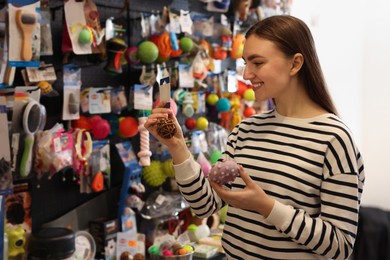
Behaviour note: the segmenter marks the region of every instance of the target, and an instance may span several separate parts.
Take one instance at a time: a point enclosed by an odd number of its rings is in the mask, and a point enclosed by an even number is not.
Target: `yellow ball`
[[[41,90],[41,94],[44,95],[48,94],[49,93],[53,90],[52,86],[49,82],[45,81],[40,81],[37,85]]]
[[[249,101],[254,101],[255,99],[255,93],[253,89],[249,89],[245,90],[245,91],[243,95],[244,100]]]
[[[211,93],[213,94],[210,94],[208,95],[206,100],[208,104],[213,105],[214,105],[218,102],[219,98],[217,94]]]
[[[199,117],[196,122],[196,125],[197,129],[201,130],[205,130],[208,126],[209,122],[208,122],[207,118],[203,117]]]

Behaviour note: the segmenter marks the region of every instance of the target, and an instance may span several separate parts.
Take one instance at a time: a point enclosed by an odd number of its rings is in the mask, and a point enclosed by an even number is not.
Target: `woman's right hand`
[[[144,125],[145,128],[156,138],[163,144],[167,146],[169,150],[174,149],[177,145],[185,143],[183,133],[181,127],[176,118],[173,112],[170,108],[164,108],[166,102],[160,102],[152,111]],[[176,127],[176,133],[170,138],[165,138],[159,135],[157,131],[157,121],[162,118],[167,118],[172,120]]]

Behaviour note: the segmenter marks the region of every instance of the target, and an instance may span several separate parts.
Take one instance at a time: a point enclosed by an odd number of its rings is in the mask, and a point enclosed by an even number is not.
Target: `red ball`
[[[185,125],[188,130],[191,130],[195,128],[196,126],[196,119],[192,117],[188,118],[185,121]]]
[[[120,118],[119,127],[119,135],[126,138],[130,138],[134,136],[138,133],[138,124],[137,120],[133,117],[126,117],[121,119]]]
[[[107,120],[103,119],[100,115],[95,115],[90,118],[91,128],[91,132],[94,137],[98,139],[103,139],[107,137],[111,131],[110,125]]]
[[[72,128],[77,129],[75,128],[89,130],[91,129],[91,124],[88,117],[80,115],[80,118],[77,120],[72,120],[71,124]]]
[[[249,106],[245,108],[243,112],[244,117],[248,118],[249,117],[255,114],[256,114],[256,110],[252,107],[249,107]]]

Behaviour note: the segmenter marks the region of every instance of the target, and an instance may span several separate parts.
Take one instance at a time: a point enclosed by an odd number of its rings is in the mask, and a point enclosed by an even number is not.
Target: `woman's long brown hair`
[[[316,51],[314,41],[311,32],[305,23],[298,18],[288,15],[275,15],[260,21],[251,27],[246,34],[246,39],[252,35],[273,42],[287,57],[291,57],[297,53],[301,53],[304,58],[304,63],[298,75],[299,79],[303,82],[305,88],[310,98],[316,103],[329,112],[337,115],[337,111],[332,100],[327,87]]]

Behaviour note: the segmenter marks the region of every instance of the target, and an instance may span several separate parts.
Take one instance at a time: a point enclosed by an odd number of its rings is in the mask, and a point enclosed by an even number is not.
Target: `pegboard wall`
[[[55,175],[54,179],[40,181],[39,187],[36,179],[31,182],[33,200],[31,212],[33,221],[33,231],[37,230],[45,223],[59,217],[80,205],[94,198],[98,194],[80,194],[78,185],[64,185],[64,177],[68,174],[65,170],[62,174]],[[139,40],[141,28],[140,24],[142,12],[148,15],[155,12],[161,12],[165,6],[172,10],[177,12],[181,9],[193,12],[213,14],[206,11],[204,3],[198,0],[130,0],[127,6],[125,0],[94,0],[98,8],[101,25],[108,18],[113,17],[127,28],[126,40],[133,44]],[[46,129],[52,128],[57,122],[61,122],[63,82],[62,77],[62,71],[65,58],[61,51],[62,32],[64,27],[64,16],[63,1],[57,0],[51,0],[50,5],[52,19],[51,27],[54,55],[41,58],[48,64],[53,64],[56,70],[57,80],[52,86],[60,93],[59,97],[42,97],[41,102],[47,109],[47,120]],[[96,56],[90,55],[67,55],[68,62],[81,66],[82,87],[100,87],[111,86],[115,87],[123,85],[128,91],[134,83],[138,82],[140,70],[129,65],[123,67],[123,73],[116,76],[108,76],[103,69],[105,62]],[[116,188],[106,192],[107,196],[117,198],[118,192],[122,181],[123,167],[114,145],[120,138],[112,138],[111,142],[112,186]],[[139,148],[139,137],[134,137],[131,141],[137,153]],[[23,85],[22,77],[15,77],[15,86]],[[117,206],[118,201],[111,201],[109,209]],[[126,111],[130,116],[135,111]]]

